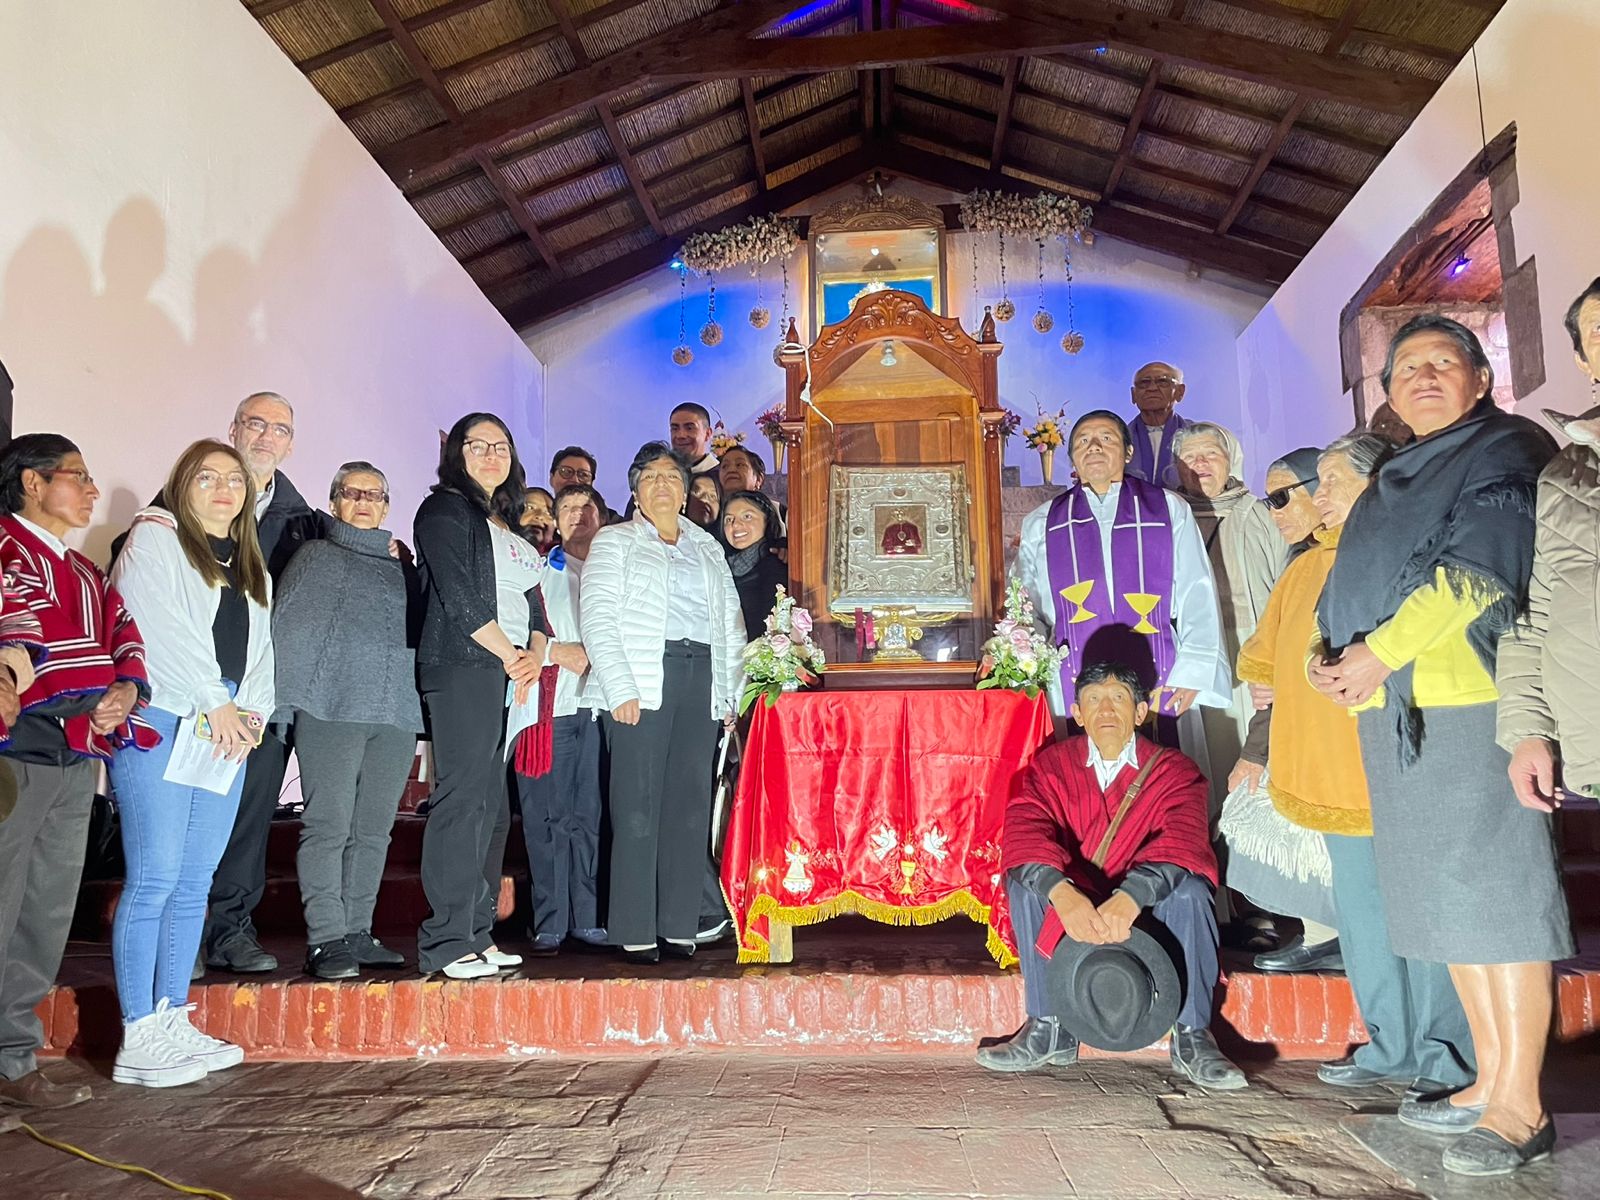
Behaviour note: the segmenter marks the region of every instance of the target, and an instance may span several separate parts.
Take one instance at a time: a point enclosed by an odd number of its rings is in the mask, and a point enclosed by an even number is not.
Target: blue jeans
[[[114,919],[112,945],[116,985],[124,1021],[130,1022],[151,1014],[162,997],[175,1006],[187,1003],[191,974],[201,938],[212,877],[229,838],[240,800],[245,770],[241,767],[227,795],[164,781],[180,717],[151,706],[142,715],[162,735],[162,744],[149,751],[121,750],[114,755],[109,769],[119,810],[127,876]]]

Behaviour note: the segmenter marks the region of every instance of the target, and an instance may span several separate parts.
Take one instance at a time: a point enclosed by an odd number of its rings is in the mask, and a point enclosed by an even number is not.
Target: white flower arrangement
[[[1036,630],[1034,608],[1020,581],[1013,579],[1008,582],[1004,618],[997,623],[994,635],[984,643],[978,689],[1003,688],[1022,691],[1031,697],[1037,696],[1059,669],[1063,652]]]
[[[761,214],[719,230],[698,233],[690,237],[678,251],[678,259],[687,269],[702,275],[723,271],[746,264],[759,265],[789,257],[799,245],[799,225],[795,219]]]
[[[963,197],[960,207],[960,216],[963,226],[974,233],[997,233],[1040,240],[1050,237],[1080,238],[1093,221],[1093,209],[1071,198],[1050,192],[1041,192],[1030,197],[1007,192],[976,190]]]
[[[776,589],[776,604],[766,620],[764,634],[751,641],[743,652],[746,686],[741,698],[739,711],[743,716],[760,696],[771,707],[781,693],[814,684],[826,666],[823,652],[811,639],[813,619],[780,585]]]

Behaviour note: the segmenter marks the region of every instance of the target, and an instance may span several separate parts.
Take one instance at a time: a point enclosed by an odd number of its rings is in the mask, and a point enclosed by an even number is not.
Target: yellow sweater
[[[1492,596],[1458,597],[1447,585],[1444,568],[1437,569],[1434,582],[1411,593],[1393,616],[1367,637],[1366,644],[1391,671],[1413,663],[1413,703],[1420,709],[1467,706],[1498,701],[1498,693],[1493,676],[1487,671],[1465,635],[1468,627],[1496,597]],[[1368,702],[1351,711],[1364,711],[1384,704],[1384,691],[1381,687]]]

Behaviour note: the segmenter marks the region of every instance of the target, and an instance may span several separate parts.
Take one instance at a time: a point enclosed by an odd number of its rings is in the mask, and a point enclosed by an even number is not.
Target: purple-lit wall
[[[767,445],[751,424],[756,413],[782,399],[783,375],[773,362],[780,307],[772,278],[765,289],[773,325],[757,332],[745,320],[756,299],[752,280],[719,280],[716,309],[727,334],[720,347],[704,348],[696,335],[707,317],[705,282],[690,279],[686,326],[695,361],[682,369],[669,359],[679,333],[678,277],[664,267],[628,288],[530,331],[526,340],[546,369],[545,445],[553,449],[572,442],[587,446],[600,458],[599,485],[609,501],[621,507],[626,463],[642,441],[666,435],[668,412],[681,401],[700,401],[767,455]],[[1244,430],[1234,342],[1263,304],[1267,292],[1212,273],[1191,280],[1183,262],[1104,237],[1074,253],[1076,317],[1087,346],[1078,356],[1067,356],[1058,344],[1067,327],[1067,301],[1058,257],[1047,264],[1046,306],[1056,319],[1055,330],[1043,336],[1030,327],[1038,296],[1036,256],[1030,244],[1019,267],[1014,244],[1008,254],[1010,293],[1019,315],[1000,330],[1006,347],[999,364],[1002,399],[1031,423],[1037,403],[1052,412],[1065,403],[1071,415],[1098,406],[1131,411],[1128,388],[1134,370],[1150,359],[1169,360],[1185,370],[1189,394],[1179,411]],[[948,272],[955,311],[974,329],[970,235],[956,234],[947,240]],[[982,304],[999,300],[993,239],[985,239],[979,262]],[[1022,465],[1024,483],[1040,482],[1039,459],[1016,438],[1008,448],[1008,462]],[[1289,445],[1258,448],[1247,441],[1247,468],[1257,483],[1267,463]],[[791,294],[795,310],[804,312],[805,296]],[[1058,481],[1067,479],[1067,464],[1057,461]]]

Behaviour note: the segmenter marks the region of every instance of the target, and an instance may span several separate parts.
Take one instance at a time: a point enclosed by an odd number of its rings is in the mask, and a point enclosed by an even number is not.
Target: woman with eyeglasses
[[[407,618],[418,596],[415,570],[390,554],[391,532],[382,526],[390,508],[386,476],[369,462],[352,460],[338,469],[330,488],[331,522],[325,539],[308,543],[294,555],[279,584],[273,610],[279,721],[292,722],[305,804],[297,858],[297,871],[307,927],[306,973],[329,980],[357,977],[361,966],[399,967],[405,959],[372,936],[372,919],[394,821],[423,725]]]
[[[1469,1176],[1509,1173],[1552,1152],[1557,1134],[1540,1096],[1539,1078],[1555,1000],[1552,963],[1575,952],[1551,815],[1519,804],[1508,776],[1510,755],[1496,743],[1498,642],[1528,606],[1534,557],[1536,481],[1556,452],[1553,439],[1530,420],[1500,411],[1493,394],[1493,367],[1475,333],[1450,318],[1430,313],[1411,320],[1393,336],[1381,377],[1389,402],[1417,437],[1382,466],[1350,513],[1318,612],[1325,650],[1310,669],[1313,685],[1337,703],[1356,712],[1371,805],[1377,882],[1393,953],[1422,962],[1447,965],[1467,1015],[1477,1059],[1477,1079],[1467,1087],[1403,1100],[1399,1115],[1404,1124],[1457,1138],[1443,1153],[1444,1169]]]
[[[482,978],[521,963],[521,957],[499,951],[492,934],[510,812],[503,746],[509,686],[524,692],[536,682],[546,656],[545,620],[536,590],[545,562],[518,530],[526,486],[510,432],[498,416],[482,412],[465,415],[451,428],[441,452],[437,483],[418,509],[414,529],[420,564],[423,617],[417,655],[419,683],[431,726],[435,781],[424,833],[421,872],[431,912],[418,931],[419,969],[457,979]]]
[[[111,577],[143,635],[151,695],[142,717],[162,736],[162,744],[149,752],[119,749],[111,763],[127,870],[113,928],[113,963],[125,1030],[112,1075],[119,1082],[161,1087],[188,1083],[244,1060],[241,1048],[196,1031],[189,1023],[187,997],[213,873],[228,841],[239,804],[246,758],[258,743],[276,704],[270,609],[271,581],[256,538],[254,481],[242,455],[228,444],[202,439],[181,454],[161,492],[171,508],[152,506],[137,514]],[[226,764],[202,785],[166,779],[171,760],[197,738],[210,743],[210,758]]]
[[[1271,767],[1266,789],[1275,811],[1298,828],[1321,836],[1327,854],[1331,891],[1339,927],[1336,949],[1354,990],[1369,1040],[1352,1054],[1319,1067],[1321,1081],[1346,1088],[1429,1080],[1426,1087],[1461,1087],[1472,1080],[1473,1051],[1463,1012],[1445,966],[1397,957],[1390,946],[1375,873],[1371,809],[1358,732],[1348,713],[1311,686],[1306,674],[1306,649],[1318,639],[1316,605],[1336,560],[1345,520],[1393,448],[1387,440],[1367,433],[1338,439],[1317,457],[1318,484],[1312,498],[1321,523],[1312,546],[1291,563],[1275,588],[1257,632],[1240,651],[1239,674],[1250,684],[1257,704],[1273,713],[1265,761]],[[1302,962],[1325,956],[1309,929],[1301,953]]]
[[[613,834],[608,932],[630,961],[654,964],[662,953],[688,959],[695,951],[708,849],[714,752],[719,722],[732,724],[743,679],[744,630],[736,587],[718,540],[681,515],[691,486],[687,462],[664,442],[652,442],[639,449],[627,473],[637,512],[631,521],[595,533],[583,574],[579,612],[590,669],[589,691],[600,710],[611,753],[610,800]]]

